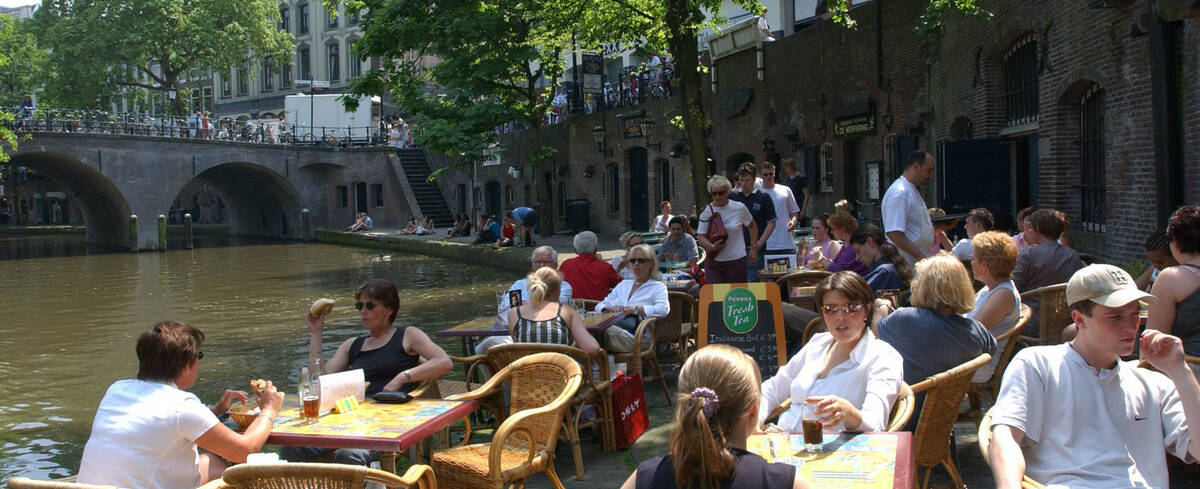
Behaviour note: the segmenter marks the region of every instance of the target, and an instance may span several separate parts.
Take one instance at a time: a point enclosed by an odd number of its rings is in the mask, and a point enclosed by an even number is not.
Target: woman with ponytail
[[[509,309],[507,320],[510,335],[514,342],[543,343],[569,345],[576,346],[591,355],[598,353],[601,347],[587,330],[582,320],[572,308],[563,309],[558,300],[563,280],[559,271],[549,267],[542,267],[527,276],[527,285],[529,293],[529,302],[518,307]]]
[[[867,266],[868,270],[864,276],[872,292],[907,288],[912,276],[912,272],[907,262],[896,247],[885,239],[883,230],[872,224],[864,224],[857,229],[850,238],[849,242],[853,249],[859,262]]]
[[[621,489],[730,489],[753,488],[779,489],[808,487],[792,465],[766,462],[762,457],[746,451],[746,439],[757,429],[761,378],[756,362],[745,353],[728,345],[713,344],[700,349],[690,356],[681,369],[678,380],[679,397],[676,406],[676,430],[672,436],[668,455],[643,461],[623,485]]]

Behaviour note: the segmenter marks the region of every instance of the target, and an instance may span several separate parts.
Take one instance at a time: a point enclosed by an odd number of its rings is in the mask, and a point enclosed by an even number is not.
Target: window
[[[1035,35],[1031,34],[1014,44],[1003,60],[1004,84],[1003,102],[1006,116],[1006,123],[1008,127],[1037,122],[1039,107],[1038,81],[1039,75],[1038,46]]]
[[[348,187],[344,185],[337,186],[338,202],[338,208],[344,208],[348,207],[349,203]]]
[[[302,46],[299,51],[300,78],[303,80],[312,80],[311,64],[310,49],[306,46]]]
[[[361,14],[358,10],[354,14],[349,17],[348,22],[351,25],[357,25],[360,21]]]
[[[560,179],[558,186],[558,200],[557,198],[558,214],[559,218],[566,218],[567,196],[567,185],[564,179]]]
[[[309,31],[309,6],[306,2],[297,6],[298,14],[298,34],[307,34]]]
[[[614,163],[610,163],[606,166],[605,181],[605,187],[607,188],[609,200],[607,209],[609,213],[615,213],[619,211],[620,186],[618,166]]]
[[[336,81],[340,79],[339,54],[339,46],[335,43],[327,45],[328,57],[328,81]]]
[[[505,185],[505,199],[504,203],[505,207],[511,207],[515,199],[514,190],[512,185]]]
[[[668,160],[662,159],[657,162],[657,175],[659,186],[659,202],[663,201],[670,200],[671,196],[672,182],[672,172]]]
[[[356,78],[361,75],[361,60],[348,48],[348,56],[347,60],[348,66],[348,79]],[[348,47],[352,45],[353,44],[348,43]]]
[[[333,10],[326,10],[326,18],[328,27],[334,29],[338,27],[338,21],[336,15],[336,6]]]
[[[375,207],[380,208],[384,207],[383,188],[383,184],[372,184],[372,193]]]
[[[292,83],[292,68],[290,64],[288,64],[280,67],[280,88],[286,88],[291,87]]]
[[[222,97],[227,97],[231,96],[231,87],[228,72],[220,76],[221,93]]]
[[[268,57],[264,59],[262,69],[262,83],[264,91],[273,89],[275,80],[274,74],[275,72],[275,63],[273,57]]]
[[[821,146],[821,150],[819,155],[820,177],[820,192],[833,192],[833,171],[834,167],[833,160],[833,147],[831,143],[826,143]]]
[[[1093,84],[1081,101],[1080,133],[1081,137],[1081,162],[1080,166],[1081,184],[1081,223],[1084,231],[1101,232],[1105,231],[1105,164],[1104,141],[1104,93],[1097,84]]]
[[[243,61],[238,71],[238,95],[247,95],[249,91],[249,78],[248,74],[249,72],[248,67],[249,69],[248,61]]]
[[[285,6],[280,6],[280,12],[279,29],[286,32],[290,32],[290,10]]]
[[[205,87],[203,90],[203,99],[202,97],[203,110],[207,111],[211,111],[213,106],[214,101],[213,94],[213,89],[210,87]]]

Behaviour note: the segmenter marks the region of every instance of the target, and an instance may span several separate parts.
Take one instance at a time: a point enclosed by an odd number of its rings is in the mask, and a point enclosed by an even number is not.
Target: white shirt
[[[620,268],[621,261],[625,258],[625,255],[621,255],[613,258],[610,262],[610,264],[618,273],[623,280],[632,280],[634,277],[630,264],[627,264],[624,268]]]
[[[919,190],[902,175],[894,181],[886,192],[881,202],[882,219],[885,232],[902,231],[905,237],[915,245],[918,250],[930,250],[934,242],[933,227],[925,202]],[[911,265],[915,263],[919,257],[910,256],[905,250],[899,249],[901,253]]]
[[[617,284],[609,293],[594,309],[598,312],[602,312],[612,306],[642,306],[644,313],[639,319],[647,317],[666,317],[670,310],[667,286],[662,282],[655,279],[650,279],[630,294],[634,283],[634,279],[626,279]]]
[[[199,486],[198,454],[195,440],[217,424],[219,419],[193,394],[179,389],[173,384],[129,379],[117,381],[110,386],[98,407],[90,437],[84,448],[78,479],[79,483],[115,486],[134,489],[189,489]]]
[[[669,215],[665,216],[661,215],[662,214],[655,216],[651,226],[650,231],[655,232],[669,232],[669,223],[673,216]]]
[[[511,291],[519,289],[523,303],[528,303],[529,299],[528,280],[523,278],[514,282],[507,290]],[[571,286],[567,281],[563,280],[560,287],[560,293],[558,301],[561,304],[568,304],[572,298],[573,290]],[[508,295],[506,293],[498,308],[500,312],[505,311],[511,307]]]
[[[771,197],[775,207],[776,223],[772,233],[768,238],[765,246],[765,250],[796,250],[793,238],[793,232],[787,228],[787,224],[793,215],[798,214],[800,209],[796,202],[793,192],[787,185],[775,184],[771,189],[765,188],[761,189]]]
[[[818,333],[774,376],[763,383],[759,411],[759,422],[763,421],[772,409],[788,398],[792,399],[792,407],[780,416],[776,425],[794,431],[802,431],[801,407],[806,397],[834,395],[846,400],[860,411],[863,421],[858,431],[886,431],[891,408],[897,397],[903,380],[903,358],[891,345],[877,338],[868,329],[851,352],[849,359],[832,368],[824,379],[816,378],[824,365],[825,356],[835,341],[830,333]]]
[[[1177,391],[1171,381],[1161,374],[1120,362],[1113,368],[1096,372],[1070,344],[1026,348],[1017,353],[1005,372],[996,404],[991,410],[992,427],[1005,424],[1025,432],[1023,447],[1027,475],[1050,488],[1169,488],[1164,449],[1190,463],[1196,462],[1188,453],[1189,432]]]
[[[969,238],[959,239],[952,249],[952,254],[957,258],[961,260],[969,260],[973,258],[973,248]]]
[[[707,234],[710,217],[714,208],[721,217],[725,228],[728,234],[724,247],[713,260],[724,262],[737,260],[746,256],[746,247],[741,227],[747,226],[753,219],[745,205],[737,201],[729,200],[726,206],[720,207],[713,205],[706,206],[700,213],[697,234],[702,235]]]
[[[992,294],[997,292],[1011,294],[1014,301],[1013,309],[1001,318],[1000,322],[989,330],[995,337],[1009,331],[1020,319],[1021,298],[1012,280],[999,283],[994,289],[985,286],[976,293],[974,309],[963,316],[974,319],[979,310],[984,306]],[[988,364],[980,367],[973,376],[972,382],[985,382],[991,379],[1000,358],[1000,354],[1011,339],[997,340],[995,353]]]

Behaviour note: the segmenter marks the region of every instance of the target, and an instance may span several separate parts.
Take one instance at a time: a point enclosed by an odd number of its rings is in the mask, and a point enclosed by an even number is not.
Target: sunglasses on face
[[[834,314],[840,311],[842,313],[847,315],[859,312],[863,310],[865,306],[862,304],[846,304],[842,305],[826,304],[821,306],[822,311],[826,314]]]
[[[376,307],[376,303],[372,301],[360,302],[355,302],[355,309],[361,311],[365,306],[367,310],[372,310]]]
[[[728,192],[726,191],[718,191],[714,192],[710,192],[710,195],[714,197],[716,197],[724,195]]]
[[[631,263],[636,264],[649,263],[651,260],[647,258],[630,258],[628,261]]]

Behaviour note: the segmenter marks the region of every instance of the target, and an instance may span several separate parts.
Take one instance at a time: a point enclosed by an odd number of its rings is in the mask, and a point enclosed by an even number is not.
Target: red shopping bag
[[[628,449],[647,428],[649,423],[641,377],[637,374],[631,376],[619,373],[612,382],[612,403],[615,420],[614,424],[615,430],[616,445],[618,449]]]

